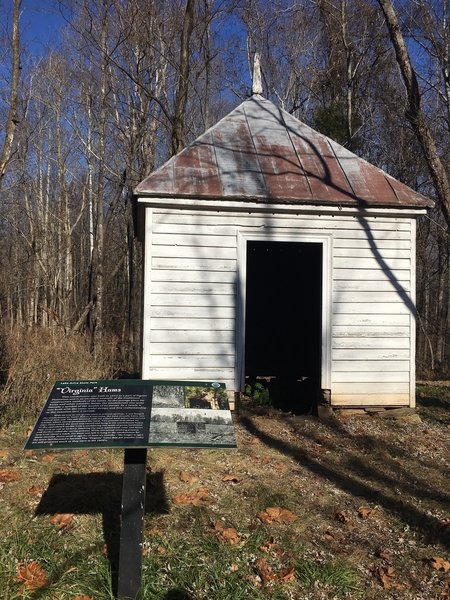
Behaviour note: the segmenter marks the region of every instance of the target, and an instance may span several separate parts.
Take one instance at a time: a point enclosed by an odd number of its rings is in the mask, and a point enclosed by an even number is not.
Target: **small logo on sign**
[[[217,382],[213,382],[212,384],[211,382],[211,387],[216,388],[220,388],[221,384]]]

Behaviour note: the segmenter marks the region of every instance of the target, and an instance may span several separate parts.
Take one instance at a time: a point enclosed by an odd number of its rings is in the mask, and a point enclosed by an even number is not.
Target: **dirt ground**
[[[418,393],[419,408],[415,414],[380,413],[356,414],[342,412],[323,422],[312,416],[297,416],[268,409],[243,409],[235,419],[238,450],[149,450],[148,509],[146,520],[144,570],[159,570],[165,574],[151,584],[146,598],[226,598],[218,584],[236,571],[247,587],[237,591],[234,597],[311,599],[330,598],[395,598],[422,600],[450,598],[450,387],[420,386]],[[9,553],[0,564],[11,593],[4,598],[17,597],[17,568],[26,561],[39,560],[51,570],[51,557],[35,549],[44,535],[72,557],[76,550],[90,548],[92,562],[109,557],[113,564],[114,528],[109,527],[99,505],[106,496],[116,519],[120,501],[122,457],[119,451],[23,452],[24,430],[12,427],[0,433],[0,472],[16,473],[18,477],[0,483],[2,510],[1,534]],[[200,593],[186,566],[185,579],[176,581],[170,570],[171,560],[179,562],[182,544],[199,547],[194,563],[199,563],[203,546],[213,540],[220,564],[204,568],[216,569],[216,588]],[[54,574],[50,588],[38,598],[76,598],[64,587],[63,576]],[[162,595],[162,588],[176,583],[186,594],[177,596]],[[52,513],[70,515],[70,528],[50,521]],[[17,534],[17,528],[24,528],[27,541],[20,544],[11,537]],[[85,594],[86,598],[110,598],[106,593]],[[354,583],[345,583],[351,571]],[[203,591],[211,584],[204,580]],[[14,544],[19,544],[14,558]]]

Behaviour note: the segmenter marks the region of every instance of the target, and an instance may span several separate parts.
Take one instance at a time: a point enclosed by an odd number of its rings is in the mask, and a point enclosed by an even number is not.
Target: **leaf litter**
[[[148,557],[155,554],[168,564],[178,554],[171,535],[180,529],[194,541],[201,539],[201,514],[207,517],[204,534],[215,536],[224,550],[232,554],[223,566],[223,573],[235,573],[269,599],[274,586],[286,586],[288,597],[312,600],[341,596],[332,583],[323,583],[321,572],[327,573],[336,564],[345,564],[357,573],[365,597],[372,599],[394,598],[421,600],[450,597],[449,523],[448,500],[450,488],[447,476],[449,465],[447,450],[450,440],[450,429],[439,423],[411,423],[372,416],[335,418],[330,425],[310,417],[297,417],[272,411],[270,416],[250,414],[251,434],[242,421],[236,423],[238,452],[191,450],[172,452],[158,449],[149,453],[152,472],[164,471],[164,487],[173,504],[181,509],[147,516],[146,541],[152,549]],[[58,453],[50,464],[42,464],[42,454],[36,453],[36,461],[24,460],[16,465],[21,477],[12,485],[4,485],[5,501],[10,503],[21,488],[24,497],[33,495],[33,486],[45,492],[49,469],[58,474],[62,463]],[[104,465],[121,473],[123,456],[91,451],[83,457],[83,471],[94,472]],[[60,539],[73,544],[88,517],[77,513],[77,528],[73,534]],[[20,565],[37,563],[35,581],[48,584],[48,577],[39,562],[30,560]],[[301,570],[301,560],[314,567],[309,581]],[[347,597],[359,599],[358,593],[347,592]],[[203,485],[194,487],[200,474]],[[33,581],[33,572],[24,578]],[[75,472],[82,466],[73,464]]]

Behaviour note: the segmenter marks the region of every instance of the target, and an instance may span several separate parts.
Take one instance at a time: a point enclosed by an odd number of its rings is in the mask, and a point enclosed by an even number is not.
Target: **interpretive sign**
[[[217,382],[185,382],[138,380],[111,380],[107,381],[58,381],[54,386],[25,447],[27,449],[50,448],[67,448],[124,447],[143,448],[157,446],[201,447],[236,447],[225,385]]]

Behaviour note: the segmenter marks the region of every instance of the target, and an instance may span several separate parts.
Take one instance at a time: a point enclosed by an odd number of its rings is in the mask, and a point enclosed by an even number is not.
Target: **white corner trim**
[[[410,313],[410,407],[415,409],[416,403],[416,378],[415,374],[416,366],[416,334],[417,318],[416,314]],[[411,260],[410,278],[411,276],[410,289],[410,295],[412,303],[416,308],[416,229],[417,225],[415,219],[412,219],[411,226],[411,250],[410,254]]]

